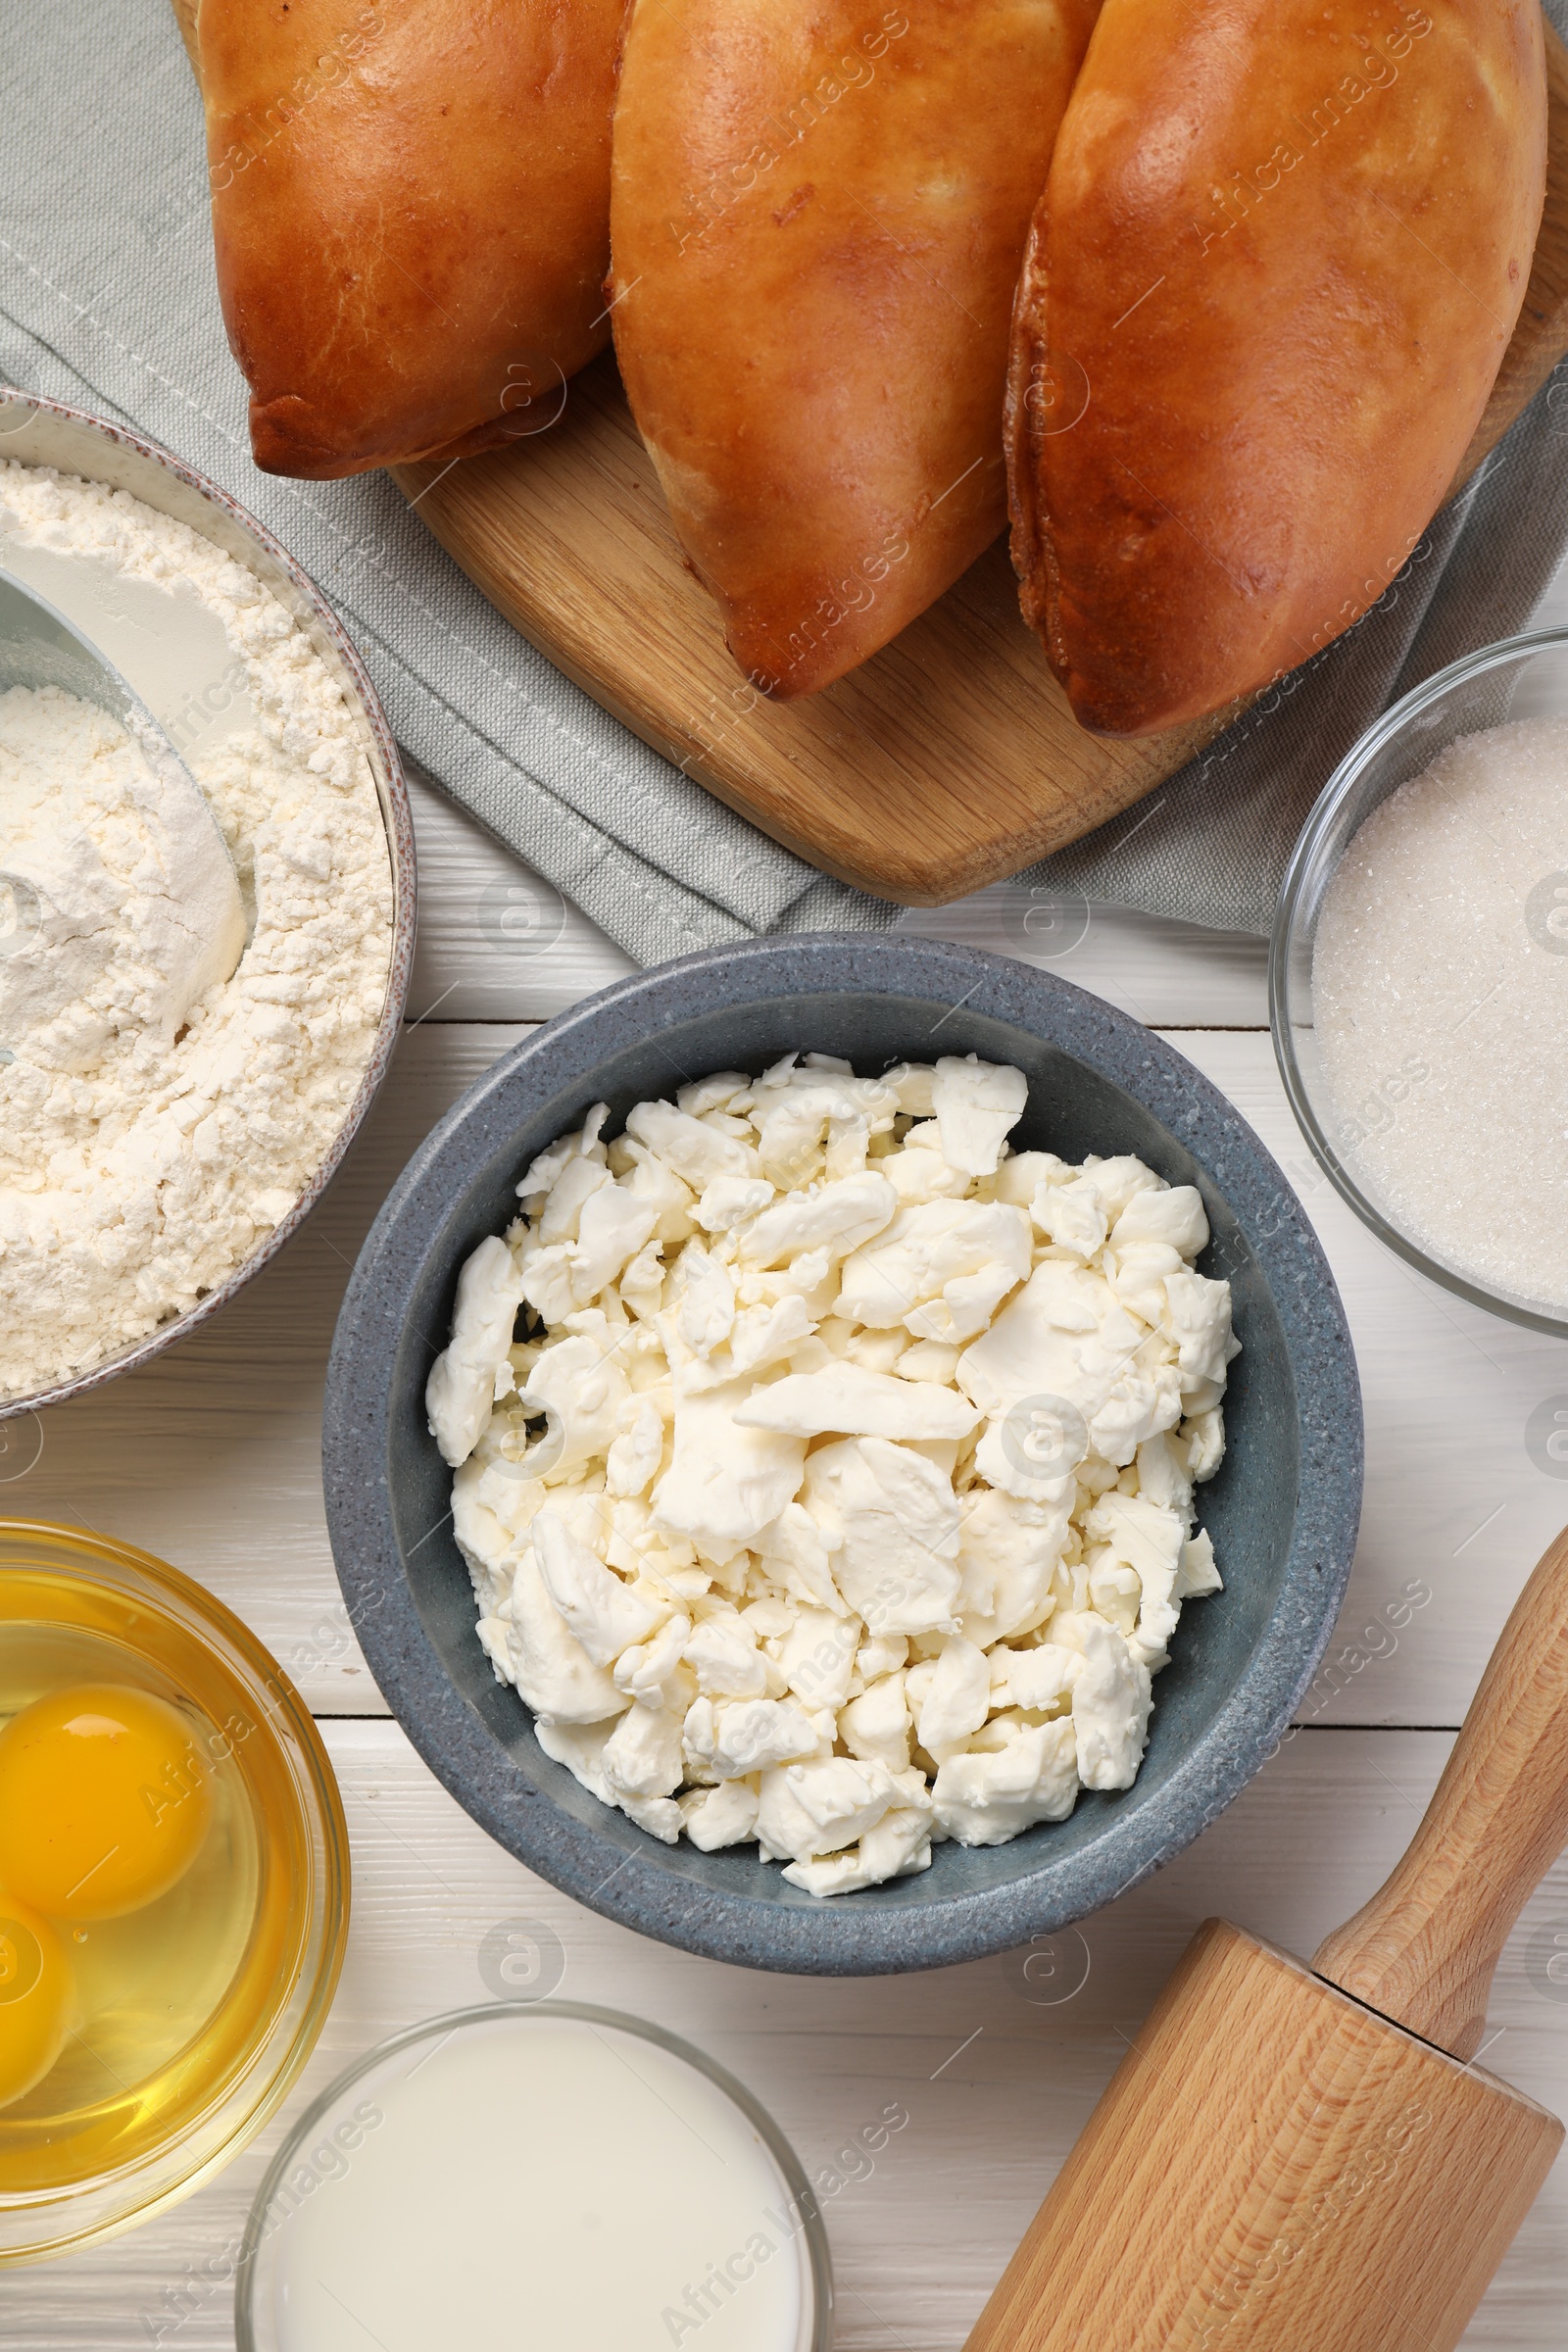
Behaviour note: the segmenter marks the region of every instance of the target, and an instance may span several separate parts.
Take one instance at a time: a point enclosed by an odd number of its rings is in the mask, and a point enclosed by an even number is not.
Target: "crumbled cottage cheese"
[[[934,1838],[992,1845],[1071,1812],[1079,1789],[1130,1787],[1146,1747],[1152,1693],[1186,1597],[1221,1589],[1208,1537],[1195,1530],[1193,1488],[1219,1467],[1232,1335],[1229,1287],[1193,1270],[1209,1235],[1200,1197],[1126,1156],[1069,1163],[1005,1144],[1027,1099],[1021,1072],[953,1057],[864,1080],[836,1058],[791,1055],[757,1079],[723,1072],[631,1110],[623,1135],[604,1143],[605,1105],[537,1159],[516,1186],[524,1214],[474,1250],[460,1274],[452,1339],[427,1383],[430,1428],[455,1474],[454,1517],[494,1670],[528,1701],[544,1750],[654,1836],[710,1849],[753,1840],[811,1894],[845,1893],[928,1867]]]
[[[199,938],[213,908],[176,905],[169,814],[150,800],[147,763],[117,724],[73,697],[15,688],[0,702],[0,1393],[24,1396],[91,1367],[187,1308],[227,1277],[282,1218],[325,1157],[361,1082],[383,1011],[394,908],[385,824],[353,713],[305,634],[257,577],[209,541],[120,491],[14,463],[0,463],[0,531],[9,546],[54,550],[131,580],[180,587],[222,625],[253,720],[186,759],[215,811],[236,870],[249,938],[230,977],[235,939],[211,973]]]

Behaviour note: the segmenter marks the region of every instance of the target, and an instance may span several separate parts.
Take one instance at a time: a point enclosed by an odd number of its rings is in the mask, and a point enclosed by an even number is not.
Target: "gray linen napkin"
[[[892,926],[899,909],[816,873],[694,785],[583,696],[494,612],[382,475],[334,484],[296,483],[259,473],[248,457],[244,385],[223,342],[213,271],[200,106],[167,0],[10,0],[0,97],[0,380],[126,421],[220,482],[284,541],[344,615],[406,749],[457,801],[561,888],[640,962],[766,930]],[[1306,672],[1271,718],[1250,717],[1142,808],[1034,869],[1029,882],[1231,928],[1266,929],[1285,856],[1315,792],[1340,755],[1388,699],[1460,652],[1521,624],[1552,570],[1568,533],[1568,490],[1559,462],[1568,416],[1565,385],[1539,403],[1460,508],[1441,519],[1383,606]]]

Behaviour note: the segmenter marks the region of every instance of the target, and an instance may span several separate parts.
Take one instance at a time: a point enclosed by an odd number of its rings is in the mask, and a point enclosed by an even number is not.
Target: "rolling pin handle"
[[[1526,1900],[1568,1840],[1568,1534],[1565,1529],[1539,1562],[1504,1627],[1415,1839],[1385,1885],[1355,1916],[1326,1938],[1313,1959],[1316,1972],[1382,2014],[1464,2060],[1480,2045],[1493,1975],[1505,1940]]]

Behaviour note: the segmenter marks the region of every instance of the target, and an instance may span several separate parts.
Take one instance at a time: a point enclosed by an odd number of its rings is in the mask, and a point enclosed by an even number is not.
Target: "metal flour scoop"
[[[158,875],[134,940],[127,940],[120,915],[130,886],[100,855],[85,825],[63,818],[58,797],[23,775],[0,786],[0,1062],[13,1060],[24,1041],[53,1024],[66,1066],[82,1067],[94,1060],[115,1025],[104,1006],[123,994],[102,984],[119,955],[136,957],[138,1020],[173,1042],[194,1002],[235,969],[245,942],[245,918],[237,875],[213,809],[169,737],[122,674],[61,612],[12,576],[0,573],[0,695],[15,687],[58,688],[100,709],[126,730],[145,760],[151,781],[135,795],[143,840],[152,848]],[[153,940],[156,980],[150,992],[145,973]]]

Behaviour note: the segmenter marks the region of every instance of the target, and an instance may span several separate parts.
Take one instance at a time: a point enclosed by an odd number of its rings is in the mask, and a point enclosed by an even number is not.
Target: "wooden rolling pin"
[[[1221,1919],[1202,1926],[1107,2089],[968,2339],[968,2352],[1451,2352],[1556,2156],[1564,2127],[1538,2104],[1474,2065],[1494,1968],[1518,1912],[1568,1838],[1568,1530],[1543,1557],[1507,1622],[1412,1846],[1379,1893],[1317,1950],[1312,1969]]]

